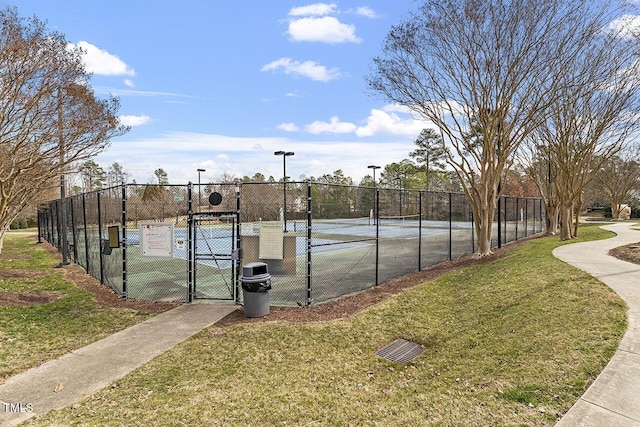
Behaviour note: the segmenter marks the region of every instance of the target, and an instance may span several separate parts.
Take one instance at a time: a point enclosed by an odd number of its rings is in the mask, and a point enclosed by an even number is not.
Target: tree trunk
[[[617,199],[618,198],[613,197],[612,199],[611,197],[611,204],[612,220],[615,221],[619,221],[620,219],[620,215],[621,211],[619,203]]]
[[[579,201],[577,204],[574,209],[575,215],[574,225],[573,238],[578,238],[579,222],[579,215],[582,208],[582,199],[581,197]]]
[[[484,226],[476,222],[477,241],[478,241],[477,255],[481,257],[486,256],[492,254],[491,247],[491,226]]]
[[[560,220],[561,224],[560,231],[560,240],[563,241],[572,239],[572,226],[573,222],[572,217],[572,207],[562,206],[560,209]]]
[[[481,257],[493,254],[492,253],[491,248],[491,244],[493,221],[496,209],[496,203],[488,199],[485,205],[474,207],[475,228],[476,230],[478,246],[477,249],[477,255]]]
[[[558,223],[559,207],[556,205],[552,206],[548,205],[545,208],[546,230],[546,235],[555,235],[558,230]]]

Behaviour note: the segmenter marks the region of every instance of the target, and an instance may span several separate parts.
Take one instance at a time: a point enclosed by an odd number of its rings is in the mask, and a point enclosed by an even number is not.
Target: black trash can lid
[[[252,262],[242,266],[243,271],[242,275],[245,277],[253,276],[257,276],[261,275],[268,274],[268,265],[263,262]]]
[[[241,276],[239,280],[243,283],[255,283],[268,281],[271,279],[271,275],[269,273],[265,273],[265,274],[256,275],[252,276]]]

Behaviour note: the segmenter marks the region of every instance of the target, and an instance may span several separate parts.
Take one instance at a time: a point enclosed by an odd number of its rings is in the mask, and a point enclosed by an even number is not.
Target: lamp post
[[[292,156],[296,153],[293,152],[277,151],[273,155],[279,156],[283,156],[283,214],[284,232],[287,232],[286,215],[286,184],[287,180],[286,169],[286,157]]]
[[[197,169],[198,175],[198,193],[199,202],[198,209],[201,209],[201,173],[206,171],[205,169],[199,168]]]
[[[60,182],[60,205],[61,211],[60,216],[61,220],[62,254],[62,260],[59,266],[62,267],[70,264],[68,260],[68,248],[66,202],[66,191],[64,168],[64,138],[63,134],[64,132],[62,120],[63,120],[63,115],[60,90],[59,88],[57,93],[58,99],[58,119],[59,159],[61,169]]]
[[[399,182],[399,212],[401,218],[402,216],[402,177],[400,176],[398,176],[393,179],[400,181]]]
[[[376,172],[376,169],[380,169],[382,167],[375,165],[369,165],[368,168],[373,170],[373,179],[374,187],[376,187],[376,180],[375,176]]]
[[[373,178],[374,190],[375,192],[376,184],[376,179],[375,175],[376,173],[376,169],[380,169],[382,167],[375,165],[369,165],[368,168],[373,170]],[[376,209],[376,193],[374,193],[374,220],[373,224],[375,225],[378,213]]]

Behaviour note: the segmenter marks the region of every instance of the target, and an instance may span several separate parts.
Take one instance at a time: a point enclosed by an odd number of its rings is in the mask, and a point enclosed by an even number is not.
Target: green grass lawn
[[[90,293],[80,289],[65,279],[63,269],[54,268],[59,262],[40,245],[36,244],[35,237],[21,233],[6,233],[4,240],[4,246],[0,260],[0,267],[3,271],[0,277],[0,292],[15,292],[28,293],[45,292],[57,294],[58,299],[49,303],[24,307],[0,305],[0,380],[89,344],[113,333],[149,318],[149,314],[126,309],[112,309],[99,306]],[[35,277],[24,277],[6,278],[12,276],[19,276],[22,270],[33,273]]]
[[[504,257],[450,273],[406,291],[349,319],[304,324],[283,322],[246,323],[225,328],[211,327],[73,408],[63,409],[27,424],[40,426],[73,425],[207,426],[212,425],[265,426],[450,426],[551,425],[575,402],[612,356],[626,327],[626,310],[622,301],[605,285],[551,256],[552,249],[561,244],[555,236],[534,240]],[[411,362],[401,365],[376,356],[375,352],[398,337],[421,343],[425,351]],[[591,226],[581,230],[581,240],[607,237],[609,233]]]

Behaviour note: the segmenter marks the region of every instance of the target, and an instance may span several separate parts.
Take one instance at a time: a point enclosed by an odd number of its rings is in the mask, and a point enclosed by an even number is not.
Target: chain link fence
[[[391,279],[475,252],[477,245],[472,210],[464,194],[398,189],[348,186],[311,182],[165,185],[126,185],[68,197],[63,210],[59,199],[39,208],[39,235],[62,251],[61,221],[66,220],[68,256],[94,277],[125,298],[138,300],[188,302],[198,299],[216,299],[242,302],[240,283],[241,266],[253,262],[266,262],[272,278],[271,304],[275,306],[313,305],[363,290]],[[494,222],[492,248],[544,231],[544,214],[542,200],[534,198],[501,197]]]

